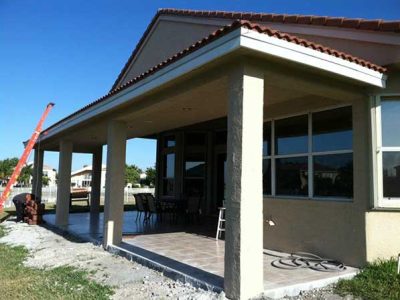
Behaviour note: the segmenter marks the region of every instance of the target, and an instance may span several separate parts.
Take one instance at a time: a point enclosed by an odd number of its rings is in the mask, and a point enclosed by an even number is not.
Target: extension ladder
[[[7,184],[7,185],[0,198],[0,213],[3,209],[4,203],[10,195],[12,188],[14,184],[17,180],[20,174],[22,169],[26,162],[42,130],[42,126],[48,114],[54,105],[54,103],[49,103],[46,108],[35,129],[35,130],[26,146],[24,151],[17,165],[14,170],[12,175]]]

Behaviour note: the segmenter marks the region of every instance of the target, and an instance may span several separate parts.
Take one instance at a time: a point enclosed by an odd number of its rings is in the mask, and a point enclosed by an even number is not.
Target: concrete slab
[[[221,291],[223,287],[225,245],[223,240],[216,241],[214,237],[214,227],[212,223],[191,225],[183,224],[172,224],[167,221],[161,223],[154,220],[144,225],[142,221],[135,222],[137,212],[125,212],[123,226],[124,238],[120,246],[109,246],[109,251],[127,258],[164,273],[165,276],[208,290]],[[283,270],[271,265],[272,261],[278,258],[287,256],[289,254],[270,250],[264,250],[264,292],[265,296],[276,299],[286,296],[296,296],[302,291],[323,287],[344,278],[350,278],[356,275],[358,269],[350,267],[341,272],[322,272],[309,269]],[[69,225],[57,228],[91,242],[99,244],[102,242],[103,214],[91,218],[89,213],[70,214]],[[48,227],[55,225],[55,215],[44,215]]]

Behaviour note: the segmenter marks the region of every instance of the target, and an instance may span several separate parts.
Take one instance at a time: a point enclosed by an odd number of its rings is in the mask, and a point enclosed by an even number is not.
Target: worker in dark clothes
[[[23,193],[16,195],[12,200],[16,208],[16,212],[17,216],[16,222],[23,222],[24,217],[24,213],[26,205],[26,203],[30,201],[35,199],[35,197],[33,194],[27,193]]]

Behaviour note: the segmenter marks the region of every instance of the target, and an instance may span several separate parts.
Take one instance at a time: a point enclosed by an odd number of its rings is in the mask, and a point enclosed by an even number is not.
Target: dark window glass
[[[188,146],[202,146],[206,144],[206,137],[205,133],[190,133],[185,135],[185,144]]]
[[[383,152],[382,156],[383,170],[383,196],[386,198],[400,198],[400,152]]]
[[[332,110],[315,113],[312,115],[313,131],[313,135],[312,139],[313,143],[313,151],[316,152],[340,150],[352,150],[352,107],[346,107]]]
[[[353,156],[352,152],[347,154],[339,154],[315,156],[313,157],[314,187],[314,196],[327,197],[336,197],[353,198]]]
[[[215,143],[218,145],[226,145],[227,143],[227,131],[218,131],[217,133],[216,131],[215,138]]]
[[[382,146],[387,147],[395,147],[400,146],[400,136],[399,132],[400,124],[400,99],[398,100],[381,100],[381,113],[382,135]]]
[[[169,153],[171,154],[166,154],[164,157],[164,164],[163,177],[166,178],[174,178],[175,164],[175,154],[173,153]]]
[[[270,156],[271,154],[271,122],[266,122],[265,124],[264,122],[263,139],[263,156]]]
[[[184,188],[185,190],[185,196],[194,196],[203,197],[204,195],[204,179],[186,179]]]
[[[174,180],[172,179],[163,179],[163,195],[169,196],[173,196],[174,194]]]
[[[164,137],[164,147],[168,148],[169,147],[175,147],[176,143],[175,136],[171,135],[172,136],[168,136]]]
[[[306,115],[279,120],[275,122],[275,154],[280,155],[302,153],[308,153],[308,116]]]
[[[185,173],[186,177],[204,177],[205,175],[205,158],[203,153],[190,153],[192,154],[187,154],[185,160]]]
[[[285,195],[304,196],[308,195],[308,157],[293,157],[291,158],[286,158],[276,159],[276,195]]]
[[[266,195],[271,195],[271,159],[263,159],[263,194]]]

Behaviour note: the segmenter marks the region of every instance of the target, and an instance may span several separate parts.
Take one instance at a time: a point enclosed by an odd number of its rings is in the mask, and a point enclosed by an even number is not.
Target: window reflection
[[[205,158],[203,153],[192,153],[186,155],[185,164],[185,173],[186,177],[204,177],[205,175]]]
[[[266,122],[265,124],[264,122],[263,137],[263,156],[270,156],[271,154],[271,122]]]
[[[308,115],[303,115],[280,120],[275,122],[275,154],[282,155],[289,154],[304,153],[308,153]]]
[[[165,154],[164,163],[164,177],[167,178],[174,178],[175,164],[175,153],[170,153],[166,155]]]
[[[269,159],[265,158],[264,160],[263,158],[263,194],[266,195],[271,195],[271,159]]]
[[[353,195],[353,156],[351,152],[346,154],[324,155],[318,156],[314,156],[313,160],[314,176],[314,196],[331,197],[340,197],[351,198]]]
[[[381,112],[382,134],[382,146],[391,147],[400,147],[400,136],[398,132],[400,125],[400,100],[381,100]]]
[[[312,115],[313,131],[313,135],[312,139],[313,145],[313,151],[316,152],[340,150],[352,150],[352,107],[346,107],[315,113]]]
[[[308,157],[292,157],[290,158],[286,158],[276,159],[276,195],[287,195],[304,196],[308,195]]]
[[[383,196],[387,198],[400,198],[400,152],[384,152],[382,157],[383,165]]]

